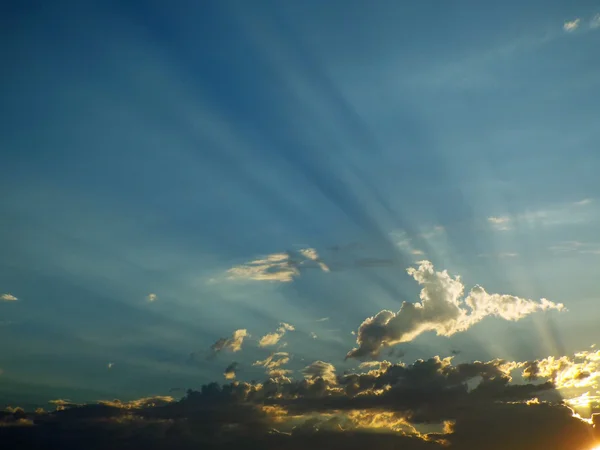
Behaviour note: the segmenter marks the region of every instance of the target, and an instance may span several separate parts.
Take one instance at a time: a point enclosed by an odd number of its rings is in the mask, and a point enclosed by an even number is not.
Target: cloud
[[[329,267],[322,261],[315,249],[311,248],[300,249],[295,258],[290,252],[276,253],[270,254],[262,258],[251,261],[241,265],[233,267],[227,271],[229,280],[244,280],[265,281],[290,282],[301,275],[301,269],[308,269],[312,267],[317,267],[326,272],[330,271]]]
[[[281,376],[286,375],[292,371],[280,369],[282,366],[286,364],[290,361],[290,357],[289,353],[285,352],[275,352],[270,355],[264,360],[259,360],[254,362],[252,366],[261,366],[267,369],[267,374],[272,377],[277,378]]]
[[[310,334],[309,334],[312,339],[317,339],[318,336],[317,335],[315,332],[310,332]]]
[[[215,354],[223,350],[228,350],[234,352],[240,351],[244,340],[246,337],[250,337],[246,329],[238,329],[233,332],[232,337],[228,338],[221,338],[216,341],[211,347],[213,354]]]
[[[323,318],[317,319],[316,322],[322,322],[329,321],[330,319],[329,317],[325,317]]]
[[[600,28],[600,13],[598,13],[591,19],[590,24],[590,26],[593,30],[594,29]]]
[[[563,29],[568,32],[572,32],[576,30],[579,26],[580,24],[580,20],[581,19],[577,18],[571,21],[566,21],[563,26]]]
[[[311,380],[315,380],[320,378],[327,382],[332,384],[336,384],[335,367],[331,364],[326,362],[320,361],[315,361],[303,369],[302,373],[306,379]]]
[[[600,243],[595,243],[576,241],[564,241],[549,247],[549,250],[558,255],[572,254],[574,253],[581,254],[585,254],[600,255]]]
[[[234,380],[236,377],[236,371],[239,364],[237,362],[233,362],[227,366],[224,372],[224,376],[226,380]]]
[[[17,301],[18,299],[17,297],[9,293],[5,293],[0,296],[0,300],[5,301]]]
[[[259,341],[259,346],[264,347],[276,345],[285,334],[288,331],[293,331],[296,329],[292,325],[282,322],[278,328],[275,332],[269,333],[262,337]]]
[[[553,309],[561,311],[565,309],[562,304],[558,304],[542,299],[538,302],[509,295],[487,293],[481,286],[475,286],[463,300],[464,286],[458,277],[452,278],[446,271],[436,272],[430,261],[421,261],[416,269],[412,267],[406,270],[422,287],[420,294],[421,303],[412,303],[404,302],[397,313],[385,310],[365,320],[359,327],[356,341],[359,346],[347,353],[347,358],[375,357],[383,347],[411,341],[425,331],[435,331],[438,335],[449,336],[466,330],[486,317],[493,316],[508,320],[515,321],[535,312]]]
[[[152,448],[253,448],[274,449],[318,448],[347,449],[371,447],[416,450],[453,448],[498,450],[509,448],[517,450],[545,449],[564,450],[592,448],[600,436],[597,417],[582,421],[570,406],[586,402],[592,395],[564,400],[556,392],[554,382],[515,382],[510,373],[523,368],[522,363],[498,360],[453,364],[452,358],[436,357],[407,364],[393,364],[387,361],[360,364],[367,372],[336,375],[334,366],[324,361],[316,361],[302,370],[303,378],[296,381],[285,376],[268,379],[261,383],[233,382],[226,384],[211,383],[203,385],[199,391],[188,390],[185,396],[177,401],[169,397],[149,397],[128,402],[116,400],[80,405],[64,400],[55,401],[61,411],[29,413],[19,408],[11,408],[0,414],[3,442],[19,442],[22,448],[36,448],[41,441],[48,447],[64,447],[66,441],[73,448],[121,448],[125,436],[131,448],[145,448],[150,441]],[[579,356],[581,361],[592,361],[597,357],[591,353]],[[556,373],[554,360],[547,371],[540,369],[539,373]]]
[[[107,365],[107,367],[109,370],[113,368],[112,367],[114,366],[114,363],[113,362],[109,362]]]
[[[158,298],[156,294],[152,293],[151,293],[147,295],[147,301],[152,302],[156,301]]]
[[[504,216],[497,217],[493,216],[492,217],[488,217],[488,221],[492,226],[495,229],[499,231],[506,231],[512,229],[510,217]]]

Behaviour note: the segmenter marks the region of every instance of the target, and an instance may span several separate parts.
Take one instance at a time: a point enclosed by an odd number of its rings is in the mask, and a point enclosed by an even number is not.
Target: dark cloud
[[[302,369],[303,379],[295,380],[286,377],[270,378],[261,383],[234,382],[227,384],[209,383],[197,391],[189,390],[178,402],[169,397],[151,397],[129,402],[103,401],[96,404],[78,405],[65,400],[54,401],[57,411],[30,413],[12,408],[0,415],[0,443],[19,442],[19,448],[87,448],[147,448],[307,448],[362,449],[366,444],[380,448],[441,449],[450,444],[451,448],[468,449],[590,449],[599,432],[588,423],[574,416],[573,411],[563,404],[552,382],[514,384],[510,374],[517,368],[527,371],[529,366],[499,360],[453,364],[451,358],[434,357],[409,364],[396,364],[386,361],[360,364],[366,372],[336,375],[334,365],[318,360]],[[438,432],[425,431],[422,427],[439,426]],[[228,369],[236,370],[234,362]]]
[[[233,362],[227,366],[224,372],[224,378],[228,380],[232,380],[236,378],[236,372],[239,365],[237,362]]]

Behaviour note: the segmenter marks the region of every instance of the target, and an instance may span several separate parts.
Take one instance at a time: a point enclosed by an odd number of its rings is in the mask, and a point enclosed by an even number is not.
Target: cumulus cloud
[[[68,441],[73,448],[117,448],[125,435],[131,447],[142,448],[150,441],[156,449],[197,447],[208,448],[317,448],[348,449],[374,446],[378,448],[429,449],[457,448],[498,450],[509,448],[518,450],[592,448],[599,436],[597,416],[584,421],[556,394],[554,382],[518,383],[512,379],[511,372],[523,367],[521,363],[498,360],[453,364],[452,358],[435,357],[410,364],[368,363],[360,365],[368,372],[335,375],[335,368],[329,363],[317,361],[303,369],[303,379],[295,380],[286,377],[270,378],[261,383],[232,382],[228,384],[208,383],[198,391],[190,390],[178,402],[169,397],[153,397],[127,402],[115,400],[83,405],[60,400],[61,411],[28,413],[19,408],[12,408],[0,415],[0,422],[7,430],[1,434],[9,442],[19,442],[25,448],[34,448],[40,441],[53,448]],[[584,354],[579,359],[589,361],[597,357],[593,354]],[[539,375],[555,373],[554,369],[539,369]],[[23,419],[29,422],[27,429],[17,421]],[[586,400],[583,396],[572,404]]]
[[[237,362],[233,362],[227,366],[224,372],[224,376],[226,380],[234,380],[236,377],[236,371],[239,364]]]
[[[17,301],[18,299],[17,297],[9,293],[5,293],[0,296],[0,300],[5,301]]]
[[[579,26],[581,20],[578,18],[575,19],[570,21],[566,21],[563,26],[563,29],[568,32],[572,32],[576,30]]]
[[[215,354],[223,350],[228,350],[233,352],[237,352],[241,350],[243,342],[245,338],[250,336],[246,329],[239,329],[235,330],[230,338],[221,338],[216,341],[211,347],[213,354]]]
[[[301,275],[301,269],[317,267],[326,273],[330,271],[329,267],[322,261],[317,251],[312,248],[301,249],[295,256],[290,252],[274,253],[238,266],[233,267],[227,271],[228,279],[235,280],[272,281],[279,282],[290,282]]]
[[[157,296],[155,293],[151,293],[146,296],[147,301],[152,302],[156,301],[158,297]]]
[[[282,322],[275,332],[269,333],[262,337],[259,341],[259,346],[262,347],[272,346],[277,344],[285,334],[288,331],[293,331],[296,329],[292,325]]]
[[[411,341],[423,332],[434,331],[439,335],[448,336],[466,330],[486,317],[491,316],[498,317],[506,320],[515,321],[535,312],[549,310],[565,310],[564,305],[542,299],[538,302],[509,295],[487,293],[482,286],[475,286],[464,299],[464,286],[459,277],[452,278],[447,271],[436,272],[431,262],[422,260],[417,268],[412,267],[406,270],[422,287],[420,294],[421,303],[412,303],[404,302],[398,312],[384,310],[372,317],[366,319],[359,327],[356,341],[359,346],[347,353],[347,358],[372,357],[378,355],[381,349],[388,346]]]

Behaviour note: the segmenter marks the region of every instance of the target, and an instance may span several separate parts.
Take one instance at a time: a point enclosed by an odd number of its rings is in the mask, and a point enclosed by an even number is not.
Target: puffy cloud
[[[246,329],[239,329],[235,330],[230,338],[221,338],[214,343],[211,347],[212,352],[215,354],[223,350],[228,350],[234,352],[240,351],[244,340],[249,335]]]
[[[535,380],[539,378],[551,379],[557,389],[574,388],[597,388],[600,382],[600,351],[593,352],[587,351],[577,352],[573,357],[565,356],[557,358],[552,356],[542,359],[518,364],[523,370],[523,375],[526,379]]]
[[[152,302],[156,301],[158,298],[156,294],[155,293],[151,293],[146,296],[147,301]]]
[[[315,361],[303,369],[302,373],[306,379],[310,380],[314,380],[320,378],[330,383],[336,384],[335,368],[332,364],[321,361]]]
[[[5,293],[0,296],[0,300],[5,301],[17,301],[18,299],[17,297],[9,293]]]
[[[520,450],[592,448],[600,433],[590,425],[598,420],[583,421],[556,396],[552,397],[553,383],[515,384],[509,374],[522,363],[499,361],[473,362],[454,365],[451,358],[436,357],[411,364],[371,363],[361,365],[369,372],[335,376],[334,366],[319,360],[303,370],[304,379],[296,381],[283,376],[258,383],[234,382],[222,385],[210,383],[176,401],[169,397],[153,397],[127,402],[116,400],[83,405],[60,400],[62,411],[32,414],[14,408],[0,415],[0,423],[12,423],[23,419],[29,421],[30,427],[6,426],[2,434],[6,442],[19,442],[25,448],[34,448],[39,441],[52,448],[67,441],[74,448],[118,448],[125,435],[131,447],[142,448],[152,442],[152,448],[221,448],[248,447],[269,449],[282,448],[363,448],[368,445],[384,448],[423,449],[443,449],[448,443],[453,448],[498,450],[508,448]],[[595,360],[593,352],[580,357],[586,360]]]
[[[288,331],[293,331],[296,329],[292,325],[282,322],[275,332],[269,333],[262,337],[259,341],[259,346],[264,347],[276,345],[285,334]]]
[[[581,20],[578,18],[575,19],[570,21],[566,21],[563,26],[563,29],[568,32],[572,32],[576,30],[579,26]]]
[[[449,336],[467,329],[488,316],[493,316],[508,320],[515,321],[535,312],[553,309],[564,310],[564,305],[542,299],[538,302],[509,295],[487,293],[482,286],[475,286],[463,300],[464,286],[458,277],[452,278],[447,271],[437,272],[429,261],[421,261],[417,268],[412,267],[406,270],[422,287],[420,294],[421,303],[412,303],[404,302],[397,313],[385,310],[365,320],[359,327],[356,340],[358,347],[347,353],[347,358],[358,358],[377,355],[383,347],[411,341],[425,331],[435,331],[438,335]]]
[[[224,376],[226,380],[234,380],[236,377],[236,371],[239,364],[237,362],[233,362],[227,366],[224,372]]]

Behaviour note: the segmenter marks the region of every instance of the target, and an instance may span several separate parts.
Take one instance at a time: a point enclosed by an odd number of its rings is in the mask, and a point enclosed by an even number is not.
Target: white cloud
[[[425,255],[423,251],[413,246],[412,241],[408,235],[405,231],[397,231],[390,234],[395,240],[396,246],[404,252],[416,256],[420,256]]]
[[[329,317],[326,317],[318,319],[317,318],[316,322],[322,322],[329,321]]]
[[[233,332],[232,337],[228,338],[222,338],[218,340],[211,346],[211,350],[216,353],[222,350],[229,350],[233,352],[237,352],[240,351],[244,340],[246,337],[250,337],[246,329],[239,329]]]
[[[488,221],[492,226],[495,229],[499,231],[506,231],[511,229],[512,227],[510,223],[511,222],[511,218],[506,216],[497,217],[493,216],[492,217],[488,217]]]
[[[553,309],[561,311],[565,309],[564,305],[554,303],[542,298],[539,302],[503,294],[488,294],[481,285],[473,288],[464,299],[464,286],[459,277],[452,278],[447,271],[436,272],[430,261],[421,261],[417,268],[412,267],[406,270],[422,287],[420,294],[420,303],[404,302],[398,312],[384,310],[372,317],[366,319],[360,326],[357,333],[357,347],[348,353],[346,357],[376,356],[383,347],[411,341],[424,332],[435,331],[438,335],[449,336],[466,330],[488,316],[498,317],[506,320],[515,321],[535,312]]]
[[[269,333],[262,337],[259,341],[259,346],[262,347],[272,346],[277,344],[287,331],[293,331],[296,329],[292,325],[282,322],[275,332]]]
[[[317,339],[318,336],[317,335],[315,332],[310,332],[310,337],[314,339]]]
[[[590,24],[590,26],[593,30],[594,29],[600,28],[600,13],[598,13],[591,19]]]
[[[3,301],[17,301],[18,299],[17,297],[9,293],[5,293],[0,296],[0,299]]]
[[[563,29],[568,32],[572,32],[576,30],[579,27],[580,23],[580,18],[573,19],[575,20],[565,22],[563,26]]]
[[[592,203],[592,199],[590,198],[586,198],[579,201],[573,202],[573,205],[578,206],[583,206],[588,205]]]
[[[107,368],[110,369],[114,366],[114,363],[113,362],[109,362],[107,365]]]
[[[152,302],[156,301],[158,298],[156,294],[152,293],[151,293],[147,295],[147,301]]]

